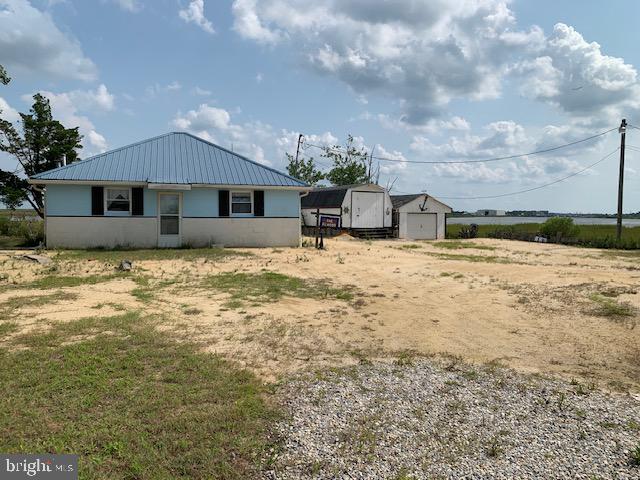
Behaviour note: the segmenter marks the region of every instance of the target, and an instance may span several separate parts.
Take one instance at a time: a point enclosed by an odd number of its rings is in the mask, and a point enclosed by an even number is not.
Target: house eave
[[[173,189],[188,190],[194,188],[238,189],[238,188],[262,190],[288,190],[304,192],[310,191],[312,187],[302,186],[285,186],[263,185],[222,184],[166,184],[150,182],[128,181],[68,180],[40,179],[28,179],[28,183],[34,185],[81,185],[102,186],[119,185],[147,187],[154,190],[169,189]]]

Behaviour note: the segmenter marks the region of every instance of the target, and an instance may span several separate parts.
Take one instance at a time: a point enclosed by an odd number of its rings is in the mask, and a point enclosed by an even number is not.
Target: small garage
[[[311,228],[316,226],[317,213],[321,214],[318,222],[321,226],[358,232],[388,234],[383,236],[392,236],[392,204],[390,196],[386,189],[374,184],[362,184],[331,187],[321,187],[313,189],[308,195],[302,197],[301,204],[302,211],[303,227]]]
[[[444,239],[446,234],[446,214],[453,212],[451,207],[432,197],[426,194],[414,194],[412,195],[401,195],[391,196],[393,207],[393,222],[398,238],[415,240],[430,239]]]

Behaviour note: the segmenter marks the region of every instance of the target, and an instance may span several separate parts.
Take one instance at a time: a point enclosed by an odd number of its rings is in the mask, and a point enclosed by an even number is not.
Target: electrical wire
[[[521,194],[542,189],[576,176],[586,171],[611,157],[615,153],[621,149],[618,146],[616,149],[597,161],[578,171],[566,176],[548,183],[527,189],[509,193],[494,195],[484,196],[458,197],[434,195],[433,196],[440,199],[468,200],[483,199],[489,199],[498,198]]]
[[[513,159],[547,153],[565,148],[585,142],[600,137],[617,130],[617,126],[608,130],[588,137],[580,140],[557,146],[526,153],[484,159],[464,160],[442,161],[399,160],[386,157],[374,156],[366,156],[381,161],[401,163],[420,164],[459,164],[486,163]],[[336,153],[345,153],[344,150],[327,147],[309,143],[305,143],[305,145],[315,148]]]

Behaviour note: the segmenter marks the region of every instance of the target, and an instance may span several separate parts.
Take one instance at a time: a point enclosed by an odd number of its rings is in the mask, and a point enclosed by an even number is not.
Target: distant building
[[[503,210],[483,209],[485,210],[477,210],[476,213],[477,216],[505,216],[506,212]]]

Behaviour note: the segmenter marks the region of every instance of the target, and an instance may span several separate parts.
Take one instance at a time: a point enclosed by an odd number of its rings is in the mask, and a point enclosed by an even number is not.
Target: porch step
[[[394,238],[394,230],[391,226],[387,228],[359,229],[351,229],[350,232],[353,236],[360,238],[367,239],[379,239]]]

